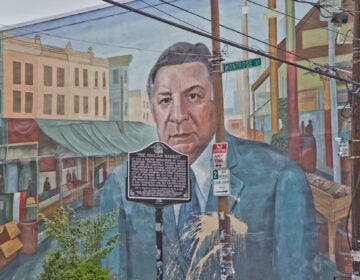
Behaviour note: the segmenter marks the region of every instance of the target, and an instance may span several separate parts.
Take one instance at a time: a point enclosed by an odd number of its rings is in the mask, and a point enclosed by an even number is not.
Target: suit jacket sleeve
[[[290,164],[280,171],[276,187],[274,237],[274,255],[275,279],[288,279],[301,280],[305,279],[309,280],[313,279],[317,279],[316,257],[317,253],[317,236],[314,205],[311,191],[304,173],[296,164]]]
[[[110,236],[119,231],[120,234],[117,245],[107,256],[102,262],[102,266],[111,268],[111,275],[120,279],[128,279],[127,274],[127,259],[126,255],[128,250],[126,241],[127,239],[125,212],[124,210],[122,190],[124,189],[125,185],[126,176],[124,169],[116,168],[108,177],[104,185],[100,206],[102,214],[110,211],[113,209],[117,209],[118,213],[118,217],[116,225],[106,233]]]

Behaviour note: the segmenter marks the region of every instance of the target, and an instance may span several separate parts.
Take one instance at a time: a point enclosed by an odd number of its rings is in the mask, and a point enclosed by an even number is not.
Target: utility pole
[[[124,113],[124,79],[122,74],[120,77],[120,111],[120,132],[123,133],[125,132],[124,121],[125,114]]]
[[[251,136],[250,135],[250,100],[250,94],[249,83],[250,85],[249,76],[249,69],[245,69],[241,71],[242,76],[243,88],[243,101],[245,121],[246,125],[247,137]],[[242,34],[243,32],[242,41],[244,46],[248,47],[248,9],[247,0],[243,0],[242,15]],[[242,59],[244,60],[248,60],[249,56],[247,50],[243,50],[242,53],[243,54]],[[254,130],[255,132],[255,128],[254,126]],[[239,103],[238,106],[240,106]]]
[[[224,236],[224,238],[220,238],[220,267],[223,272],[225,270],[226,280],[232,280],[234,276],[234,272],[232,260],[232,247],[231,236],[230,213],[229,196],[218,196],[218,207],[219,229],[220,236]],[[216,105],[216,143],[220,143],[225,142],[224,119],[223,101],[221,63],[221,55],[220,42],[217,40],[212,40],[212,51],[215,62],[213,68],[213,81],[214,101]],[[218,0],[211,0],[211,26],[212,36],[219,38],[220,36],[219,11],[219,7]]]
[[[298,96],[297,89],[297,67],[290,65],[286,65],[287,75],[287,101],[288,123],[288,132],[289,154],[295,161],[299,162],[300,153],[299,126]],[[288,15],[286,18],[286,60],[291,62],[296,63],[296,45],[295,18],[295,6],[294,1],[286,0],[286,14]]]
[[[276,60],[270,59],[270,96],[271,104],[270,102],[271,110],[271,120],[272,134],[275,134],[279,132],[279,126],[277,106],[278,100],[278,63]],[[276,16],[268,18],[269,28],[269,51],[272,56],[277,57],[277,17]],[[268,0],[268,9],[272,10],[276,8],[276,0]]]
[[[360,193],[359,189],[360,175],[360,141],[359,143],[360,135],[360,97],[359,93],[360,89],[359,85],[353,85],[352,92],[356,94],[352,94],[352,124],[351,128],[352,150],[351,154],[354,155],[352,168],[353,172],[351,180],[351,192],[353,197],[352,206],[352,241],[353,275],[352,279],[360,279]],[[354,36],[353,43],[353,58],[352,75],[353,81],[359,83],[360,81],[360,4],[360,0],[354,0],[354,13],[353,32]]]

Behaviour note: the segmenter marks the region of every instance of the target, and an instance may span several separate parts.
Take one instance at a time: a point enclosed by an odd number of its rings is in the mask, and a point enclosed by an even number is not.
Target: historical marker
[[[189,180],[189,171],[188,156],[177,152],[165,143],[161,142],[154,142],[142,150],[135,152],[129,153],[128,158],[128,173],[126,193],[127,200],[136,202],[140,202],[152,205],[155,209],[156,252],[156,279],[162,280],[163,272],[163,263],[162,256],[163,246],[162,242],[163,238],[163,208],[172,204],[188,202],[191,200],[191,192]]]
[[[165,143],[161,142],[154,142],[142,150],[128,154],[128,174],[127,197],[128,200],[153,204],[172,204],[190,201],[191,195],[189,180],[189,173],[188,156],[177,152]]]

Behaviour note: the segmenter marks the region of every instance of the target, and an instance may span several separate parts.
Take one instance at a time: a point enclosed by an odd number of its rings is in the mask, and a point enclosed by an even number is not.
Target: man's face
[[[189,159],[190,163],[194,162],[206,147],[213,135],[215,130],[215,106],[211,96],[211,85],[208,79],[208,72],[206,66],[200,62],[191,62],[183,64],[166,66],[159,69],[155,78],[154,85],[153,108],[153,114],[160,140],[167,143],[179,152],[189,155]]]

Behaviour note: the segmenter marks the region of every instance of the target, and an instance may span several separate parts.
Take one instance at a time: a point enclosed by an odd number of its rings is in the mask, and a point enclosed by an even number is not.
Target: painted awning
[[[141,149],[153,142],[158,140],[156,129],[153,127],[140,122],[124,122],[124,132],[120,133],[120,122],[116,121],[75,121],[53,120],[37,120],[39,128],[53,141],[65,148],[70,152],[85,156],[96,156],[100,157],[109,155],[114,156],[124,153],[136,151]]]

